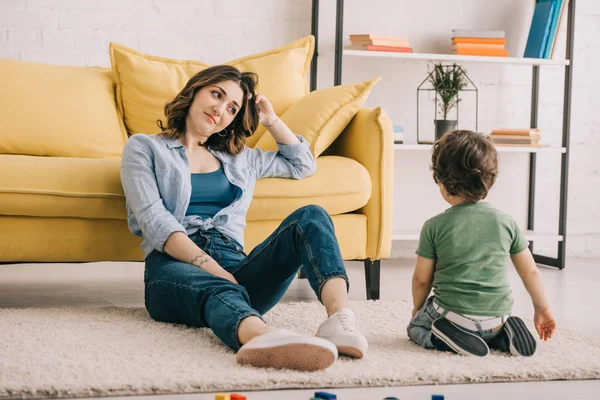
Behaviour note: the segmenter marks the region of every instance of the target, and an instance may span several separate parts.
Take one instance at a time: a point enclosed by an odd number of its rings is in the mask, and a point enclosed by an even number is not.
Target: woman
[[[162,133],[157,135],[134,134],[126,143],[122,156],[121,177],[126,197],[129,229],[143,239],[142,246],[145,256],[145,305],[151,317],[158,321],[210,328],[224,343],[237,352],[236,362],[261,367],[289,368],[306,371],[324,369],[331,365],[340,354],[361,358],[369,346],[356,327],[355,318],[347,303],[348,280],[330,216],[321,208],[313,205],[296,210],[284,220],[274,233],[247,255],[243,251],[243,231],[256,180],[265,177],[283,177],[300,179],[314,173],[316,163],[305,140],[292,132],[278,117],[265,95],[256,95],[257,75],[229,66],[215,66],[197,73],[174,99],[165,105],[166,127],[159,121]],[[329,315],[313,338],[266,325],[261,317],[280,300],[301,267],[304,266],[310,284]],[[245,142],[255,129],[261,122],[278,142],[279,152],[247,148]]]

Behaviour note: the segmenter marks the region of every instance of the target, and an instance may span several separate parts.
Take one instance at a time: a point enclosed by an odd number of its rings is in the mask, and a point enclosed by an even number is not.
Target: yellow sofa
[[[125,200],[120,180],[120,153],[129,134],[126,102],[119,91],[124,75],[116,76],[115,68],[73,67],[38,64],[4,59],[0,61],[0,86],[6,89],[0,101],[0,263],[25,262],[142,261],[141,238],[129,233],[126,217]],[[284,217],[297,208],[309,204],[319,204],[332,215],[344,260],[364,260],[367,283],[367,298],[379,298],[379,276],[380,260],[389,255],[391,245],[393,146],[391,121],[381,108],[371,109],[361,107],[341,133],[317,158],[318,172],[304,180],[265,179],[258,182],[247,220],[245,251],[249,252],[275,229]],[[278,110],[284,115],[289,105]],[[258,137],[248,143],[256,146]]]

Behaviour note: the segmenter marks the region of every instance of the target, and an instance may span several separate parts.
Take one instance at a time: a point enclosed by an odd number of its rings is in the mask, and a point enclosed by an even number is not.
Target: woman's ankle
[[[276,330],[276,328],[267,325],[263,320],[256,316],[249,316],[242,320],[238,326],[238,330],[237,334],[239,342],[243,345],[252,339],[256,337],[274,330]]]

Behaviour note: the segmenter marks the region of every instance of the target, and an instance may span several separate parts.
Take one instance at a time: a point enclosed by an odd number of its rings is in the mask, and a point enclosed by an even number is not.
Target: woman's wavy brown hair
[[[455,196],[463,196],[467,202],[475,202],[485,198],[496,180],[498,173],[498,155],[495,148],[488,138],[481,134],[466,130],[456,130],[447,133],[433,145],[432,162],[431,168],[434,182],[443,184],[448,194]]]
[[[211,135],[204,145],[214,150],[226,152],[233,154],[238,154],[244,149],[246,138],[252,135],[256,129],[259,121],[258,110],[254,101],[249,101],[257,96],[255,90],[258,83],[258,76],[252,72],[242,72],[233,66],[219,65],[204,69],[193,76],[171,102],[165,104],[164,111],[166,119],[166,127],[160,119],[156,121],[161,130],[162,134],[172,138],[179,139],[186,135],[186,120],[191,106],[198,91],[205,87],[225,81],[232,81],[239,84],[243,92],[243,99],[239,111],[228,127],[218,134]],[[224,132],[225,136],[219,136]]]

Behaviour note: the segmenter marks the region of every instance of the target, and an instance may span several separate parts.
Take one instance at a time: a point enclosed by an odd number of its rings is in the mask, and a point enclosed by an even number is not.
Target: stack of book
[[[391,52],[406,52],[411,53],[414,51],[410,46],[408,38],[404,37],[388,36],[369,34],[355,34],[350,36],[351,45],[344,48],[354,50],[372,51]]]
[[[453,31],[452,46],[454,54],[477,56],[488,56],[507,57],[508,53],[505,48],[506,40],[504,31],[469,30],[458,29]]]
[[[491,131],[490,138],[492,143],[507,146],[519,146],[540,147],[539,141],[541,140],[540,129],[530,128],[524,129],[499,129]]]
[[[402,144],[404,140],[404,126],[400,125],[393,125],[393,131],[394,143],[397,144]]]
[[[549,58],[553,57],[555,50],[558,33],[568,7],[569,0],[537,0],[532,20],[527,43],[524,55],[525,58]]]

